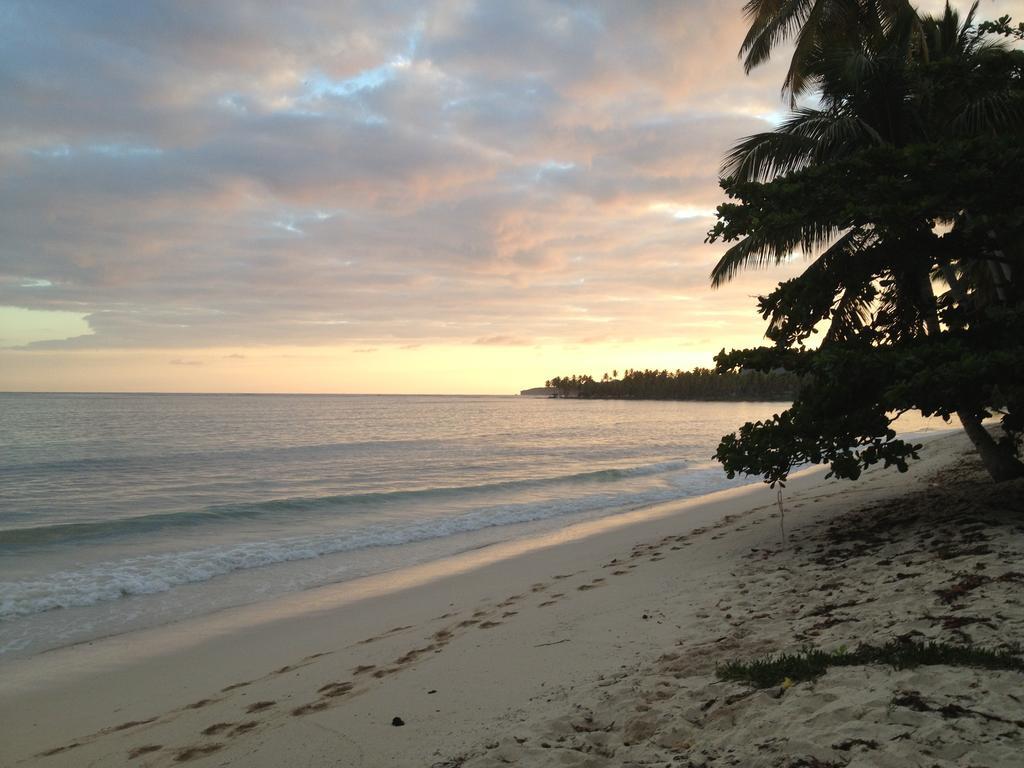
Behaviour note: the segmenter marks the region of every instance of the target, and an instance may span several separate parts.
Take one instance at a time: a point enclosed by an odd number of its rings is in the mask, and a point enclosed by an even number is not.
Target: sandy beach
[[[898,670],[880,663],[834,667],[816,679],[761,687],[718,679],[715,668],[734,659],[749,660],[810,645],[823,649],[933,640],[1005,650],[1024,633],[1021,586],[1024,581],[1024,485],[990,486],[975,468],[964,437],[954,434],[933,439],[908,474],[876,469],[856,483],[829,480],[817,469],[794,478],[785,491],[785,547],[774,490],[757,485],[576,526],[553,535],[468,552],[453,558],[168,626],[67,648],[0,665],[0,764],[47,766],[495,766],[502,765],[879,766],[1017,766],[1024,749],[1024,673],[953,665],[927,665]]]

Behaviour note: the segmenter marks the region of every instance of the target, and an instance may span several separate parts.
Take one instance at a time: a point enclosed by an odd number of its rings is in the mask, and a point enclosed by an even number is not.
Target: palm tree
[[[743,181],[765,182],[805,168],[846,158],[869,147],[897,147],[1006,132],[1024,132],[1024,95],[1019,85],[1024,66],[1004,45],[983,41],[973,28],[977,2],[964,19],[947,4],[942,16],[919,18],[916,23],[895,23],[899,3],[852,0],[752,0],[745,7],[753,22],[744,45],[748,69],[766,58],[771,46],[800,28],[787,86],[794,95],[812,81],[820,90],[820,108],[798,107],[778,129],[745,138],[726,156],[722,175]],[[985,253],[964,253],[955,262],[942,247],[931,222],[922,221],[901,239],[884,240],[869,226],[845,230],[797,223],[788,231],[757,231],[730,248],[711,272],[712,285],[718,287],[746,267],[781,263],[797,250],[816,259],[785,289],[795,296],[802,285],[834,284],[833,303],[814,307],[807,323],[829,322],[824,344],[850,337],[871,317],[882,320],[893,338],[940,333],[932,281],[934,271],[946,282],[955,300],[964,306],[1007,300],[1014,277],[1005,259],[990,258],[1005,249],[988,247]],[[962,424],[988,465],[996,444],[974,414],[959,413]],[[769,334],[782,328],[787,314],[768,301],[761,306],[770,318]],[[827,19],[842,21],[826,32],[822,26]],[[956,228],[965,224],[963,216],[946,224]],[[870,9],[880,11],[871,22]]]
[[[1024,93],[1003,86],[1011,77],[991,78],[993,68],[1020,67],[1003,44],[983,41],[972,33],[977,1],[964,20],[947,4],[943,16],[920,19],[920,34],[926,45],[927,66],[913,66],[908,57],[917,36],[905,27],[893,29],[883,40],[850,44],[819,54],[813,65],[820,84],[820,108],[797,108],[777,129],[744,138],[731,150],[722,166],[722,175],[746,181],[768,181],[812,165],[841,159],[873,146],[900,146],[989,133],[1024,131]],[[811,268],[819,271],[836,261],[852,258],[877,242],[870,231],[825,229],[809,232],[772,233],[771,238],[748,237],[728,250],[711,272],[712,286],[719,287],[746,267],[783,263],[798,248],[808,255],[823,251]],[[951,287],[956,287],[958,275],[947,267],[942,272]]]
[[[794,51],[782,88],[795,106],[795,98],[810,89],[817,80],[812,63],[822,51],[856,38],[871,40],[880,39],[897,27],[915,28],[916,15],[908,0],[748,0],[742,10],[751,23],[740,50],[746,72],[768,61],[772,50],[786,41],[794,40]]]

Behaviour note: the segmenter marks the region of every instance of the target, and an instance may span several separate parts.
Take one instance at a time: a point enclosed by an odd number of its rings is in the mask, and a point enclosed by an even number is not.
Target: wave
[[[688,473],[685,485],[668,485],[638,493],[612,491],[553,501],[520,503],[481,508],[459,515],[387,526],[368,526],[339,533],[303,536],[127,558],[49,574],[42,578],[0,583],[0,620],[57,609],[86,606],[130,596],[160,593],[187,584],[206,581],[236,571],[376,547],[397,546],[481,530],[485,528],[532,522],[583,513],[605,514],[706,493],[731,485],[717,468]]]
[[[196,451],[177,451],[136,455],[119,455],[36,461],[28,461],[0,464],[0,474],[30,471],[56,471],[67,472],[105,470],[130,470],[187,461],[205,462],[211,459],[221,460],[232,459],[257,460],[261,458],[277,463],[284,459],[307,459],[322,455],[365,451],[369,449],[401,450],[416,446],[436,446],[439,441],[433,438],[407,438],[403,439],[354,441],[284,446],[269,445],[241,449],[230,448]]]
[[[361,507],[378,508],[382,505],[406,502],[452,500],[482,496],[497,492],[535,490],[558,485],[608,482],[687,469],[688,462],[670,461],[624,468],[612,468],[537,479],[504,481],[474,485],[396,491],[275,499],[244,504],[212,505],[200,510],[158,513],[107,520],[72,523],[60,523],[0,530],[0,548],[55,545],[97,538],[138,534],[169,528],[229,523],[238,520],[252,520],[285,515],[310,514],[319,515],[340,511],[355,511]]]

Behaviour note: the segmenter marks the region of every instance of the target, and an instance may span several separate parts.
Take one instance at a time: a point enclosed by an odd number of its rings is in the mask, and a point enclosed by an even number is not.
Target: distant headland
[[[554,387],[547,386],[543,387],[537,387],[521,390],[519,393],[520,396],[529,397],[553,397],[557,395],[559,391]]]

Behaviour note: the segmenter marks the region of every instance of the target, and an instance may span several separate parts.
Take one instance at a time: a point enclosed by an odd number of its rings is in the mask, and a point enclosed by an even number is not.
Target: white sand
[[[1024,614],[1015,572],[1024,570],[1023,510],[1013,516],[951,475],[927,500],[896,509],[889,517],[918,516],[911,525],[895,528],[888,518],[867,537],[829,531],[827,522],[854,508],[928,488],[928,480],[967,448],[959,435],[934,440],[908,475],[873,470],[859,483],[829,481],[818,471],[796,478],[785,491],[790,546],[782,552],[774,491],[758,486],[576,527],[550,538],[472,552],[440,563],[314,591],[263,605],[57,651],[0,666],[0,765],[459,766],[525,765],[1018,766],[1024,753],[1024,674],[942,666],[897,671],[876,665],[841,668],[783,691],[716,681],[715,664],[814,643],[826,648],[909,635],[996,645],[1022,637]],[[952,511],[985,518],[983,526],[947,519]],[[963,572],[990,577],[965,581]],[[943,598],[935,590],[960,586]]]

